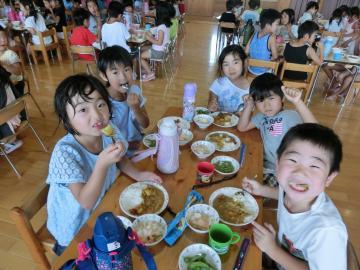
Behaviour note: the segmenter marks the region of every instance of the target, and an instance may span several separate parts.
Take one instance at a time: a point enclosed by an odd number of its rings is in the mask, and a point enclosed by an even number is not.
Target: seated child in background
[[[156,19],[155,38],[150,32],[146,32],[146,39],[152,43],[151,47],[146,46],[142,47],[141,59],[141,63],[145,73],[142,77],[142,81],[149,81],[155,79],[155,73],[151,69],[148,62],[148,59],[163,59],[165,52],[166,44],[168,44],[170,40],[169,35],[169,28],[171,25],[171,20],[169,14],[168,3],[160,1],[156,7]]]
[[[246,54],[240,45],[229,45],[223,49],[219,57],[218,64],[218,72],[221,77],[217,78],[211,85],[209,94],[208,109],[211,111],[225,111],[235,113],[241,110],[244,104],[243,96],[249,94],[249,83],[244,76],[245,68]]]
[[[295,13],[293,9],[285,9],[281,11],[281,25],[279,28],[279,34],[283,39],[285,41],[297,39],[298,35],[298,27],[295,23]]]
[[[110,123],[112,109],[107,90],[98,79],[90,75],[73,75],[62,81],[56,89],[54,101],[56,113],[63,124],[68,133],[56,143],[49,164],[49,172],[46,182],[50,185],[47,202],[47,228],[57,241],[54,247],[55,254],[60,255],[89,217],[94,209],[98,206],[105,193],[115,181],[119,173],[119,169],[130,177],[137,181],[143,181],[147,180],[161,182],[161,178],[152,172],[139,171],[127,157],[123,156],[127,150],[127,143],[118,129],[114,126],[114,137],[110,137],[103,135],[102,129]],[[112,138],[116,141],[114,144]]]
[[[347,269],[347,246],[348,236],[346,227],[337,208],[325,192],[339,172],[340,164],[342,157],[342,145],[337,135],[330,129],[319,124],[307,123],[298,125],[290,129],[283,139],[277,151],[277,173],[279,184],[279,188],[271,188],[260,184],[255,180],[244,178],[242,185],[245,190],[255,195],[278,200],[277,221],[278,227],[277,238],[274,228],[269,224],[261,225],[253,221],[253,233],[255,244],[277,264],[277,269],[310,269],[343,270]]]
[[[233,7],[232,0],[227,0],[226,3],[226,9],[227,11],[223,13],[222,14],[219,20],[219,22],[233,23],[235,24],[237,23],[235,15],[232,11]],[[232,38],[233,36],[234,30],[235,29],[222,27],[221,30],[223,32],[227,34],[227,44],[229,45]]]
[[[20,97],[16,89],[12,84],[10,79],[10,75],[0,64],[0,109],[3,109],[17,98]],[[21,122],[20,115],[16,115],[6,123],[0,125],[0,140],[6,137],[13,135],[15,132],[16,128],[18,128]],[[10,153],[22,146],[23,142],[15,137],[10,140],[5,142],[1,147],[5,151],[6,155]],[[2,151],[0,151],[0,155],[3,155]]]
[[[311,1],[307,3],[305,12],[303,14],[299,19],[298,23],[299,25],[305,22],[305,21],[312,20],[310,21],[314,20],[314,18],[319,9],[319,5],[318,3],[314,1]]]
[[[70,41],[71,45],[90,46],[92,46],[96,48],[100,48],[99,40],[96,35],[95,35],[88,30],[89,24],[90,12],[82,8],[79,8],[74,11],[73,15],[75,24],[75,28],[74,28],[70,38]],[[78,57],[85,60],[90,60],[88,61],[94,60],[94,56],[85,54],[79,54]]]
[[[179,22],[178,18],[176,16],[176,11],[174,7],[175,6],[170,4],[170,2],[168,6],[169,8],[169,15],[171,20],[171,24],[170,28],[169,33],[170,40],[174,40],[174,39],[177,35],[178,32]]]
[[[131,23],[134,24],[141,24],[141,18],[140,14],[136,13],[134,13],[133,2],[132,0],[127,0],[123,2],[124,15],[125,19],[127,14],[131,19]]]
[[[146,99],[142,96],[141,89],[132,81],[132,64],[131,57],[125,49],[119,46],[111,46],[101,51],[99,55],[98,68],[100,72],[100,76],[106,83],[107,90],[109,94],[109,98],[112,106],[112,121],[116,127],[120,130],[129,144],[129,155],[131,155],[133,151],[138,149],[142,140],[142,129],[148,127],[149,123],[149,118],[145,107]]]
[[[89,24],[88,29],[95,35],[100,38],[101,36],[102,21],[100,12],[96,1],[94,0],[87,0],[86,2],[86,6],[91,15],[90,14],[89,20]]]
[[[67,23],[65,11],[62,0],[49,0],[51,1],[44,0],[44,5],[46,9],[49,13],[48,18],[52,19],[55,23],[55,27],[57,34],[58,38],[64,39],[64,35],[62,27],[67,25]]]
[[[108,18],[107,22],[103,25],[102,30],[102,42],[108,47],[115,45],[121,46],[125,49],[130,53],[131,52],[130,48],[127,44],[127,40],[131,39],[131,35],[127,29],[124,23],[122,23],[122,17],[123,9],[122,4],[116,1],[112,1],[109,5],[108,12]]]
[[[292,63],[301,64],[307,64],[309,60],[317,65],[321,65],[323,58],[323,46],[321,42],[317,42],[318,50],[318,55],[312,46],[315,41],[316,35],[318,35],[319,27],[315,22],[311,21],[307,21],[299,26],[298,33],[298,39],[293,40],[286,44],[284,52],[284,57],[285,61]],[[284,74],[284,78],[295,80],[307,80],[307,73],[305,72],[290,71],[286,70]]]
[[[330,32],[340,33],[342,30],[342,13],[341,9],[338,8],[334,10],[331,17],[329,21],[325,26],[325,29]]]
[[[255,128],[259,128],[262,137],[264,148],[264,183],[270,186],[278,186],[275,173],[276,171],[276,151],[283,137],[290,128],[302,122],[316,122],[315,118],[311,112],[301,99],[301,92],[295,89],[289,89],[285,87],[277,76],[271,73],[264,73],[253,80],[250,86],[250,94],[246,98],[244,110],[238,124],[238,130],[244,132]],[[283,107],[285,98],[289,101],[294,104],[297,111],[291,110],[284,110]],[[253,117],[252,112],[255,106],[257,110],[257,114]]]
[[[260,24],[261,30],[255,32],[248,43],[247,43],[245,51],[249,58],[257,59],[267,61],[274,60],[278,60],[278,53],[276,43],[276,39],[274,34],[277,30],[281,17],[279,12],[273,9],[264,9],[260,16]],[[268,69],[259,67],[253,67],[249,66],[248,69],[252,74],[257,76],[269,71]]]
[[[360,28],[359,15],[359,7],[355,6],[355,7],[350,8],[350,17],[349,19],[345,25],[344,30],[345,30],[344,37],[344,41],[347,41],[352,38],[351,37],[354,32],[359,32]],[[352,41],[348,43],[348,50],[347,48],[348,53],[353,54],[354,54],[355,46],[355,41]]]
[[[251,19],[254,25],[259,22],[260,16],[260,15],[257,11],[257,10],[260,6],[260,1],[258,0],[250,0],[248,4],[249,5],[249,9],[244,11],[242,15],[241,14],[241,18],[244,23],[247,23]]]
[[[4,28],[0,27],[0,64],[5,70],[11,74],[10,79],[12,83],[16,89],[18,94],[17,98],[20,96],[24,95],[24,87],[25,85],[21,67],[20,60],[18,56],[14,51],[9,49],[8,46],[8,36],[6,31]]]

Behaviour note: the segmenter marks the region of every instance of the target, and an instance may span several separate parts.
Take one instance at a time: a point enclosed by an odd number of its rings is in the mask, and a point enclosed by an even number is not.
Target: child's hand
[[[244,95],[243,98],[244,103],[245,107],[245,108],[249,108],[249,106],[252,110],[254,108],[255,104],[253,98],[248,94],[246,95]]]
[[[253,180],[246,177],[242,179],[242,188],[248,192],[254,195],[258,195],[262,196],[261,190],[262,186],[257,180]]]
[[[139,107],[140,107],[140,100],[139,96],[134,93],[129,93],[129,95],[127,97],[127,103],[130,108],[134,110],[135,109]]]
[[[287,100],[295,104],[302,100],[301,99],[302,91],[298,90],[299,89],[294,89],[288,88],[284,86],[281,87],[281,88]]]
[[[124,145],[120,142],[116,142],[115,144],[111,144],[100,153],[97,162],[98,162],[104,166],[107,167],[120,161],[124,153],[125,149]]]
[[[264,226],[261,225],[254,221],[252,222],[253,228],[253,235],[255,243],[261,251],[267,253],[268,255],[270,251],[272,251],[276,250],[277,245],[275,241],[276,233],[274,229],[271,224],[264,223]]]
[[[140,182],[147,181],[155,182],[158,183],[162,183],[162,179],[157,175],[151,172],[147,171],[142,171],[144,172],[139,172],[138,176],[136,180]]]

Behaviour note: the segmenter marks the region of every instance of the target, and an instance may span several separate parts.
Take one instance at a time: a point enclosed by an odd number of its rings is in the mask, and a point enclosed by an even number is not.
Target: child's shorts
[[[163,51],[158,51],[151,48],[150,53],[151,60],[152,59],[159,59],[159,60],[163,59],[165,52]]]
[[[263,179],[264,184],[270,187],[277,187],[279,185],[277,179],[277,177],[273,174],[264,174],[263,177],[264,181]]]

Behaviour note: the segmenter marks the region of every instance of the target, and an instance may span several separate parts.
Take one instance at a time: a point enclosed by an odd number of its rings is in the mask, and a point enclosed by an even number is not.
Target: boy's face
[[[5,51],[8,47],[8,40],[7,36],[4,31],[0,31],[0,51]]]
[[[270,91],[270,96],[267,97],[262,100],[257,100],[255,103],[257,110],[264,114],[265,116],[270,117],[274,116],[279,112],[281,111],[283,106],[283,102],[282,98],[278,95],[277,95],[272,91]]]
[[[89,100],[83,100],[79,95],[72,97],[72,103],[74,104],[74,108],[68,103],[66,106],[66,110],[69,120],[70,125],[78,132],[83,136],[99,136],[102,134],[101,129],[105,127],[108,124],[110,117],[109,109],[107,104],[101,96],[98,91],[93,91],[89,97]]]
[[[316,38],[317,32],[315,32],[311,34],[308,41],[310,44],[314,43],[314,42]]]
[[[126,86],[131,85],[132,85],[133,81],[132,80],[132,68],[128,66],[124,66],[123,64],[116,64],[112,67],[108,67],[106,71],[106,74],[100,73],[101,76],[103,80],[108,81],[112,90],[118,91],[122,93],[127,93],[127,89]]]
[[[310,9],[307,11],[311,14],[315,14],[317,11],[318,10],[314,7]]]
[[[97,15],[97,11],[98,9],[96,4],[94,4],[96,3],[92,1],[87,3],[87,7],[89,11],[93,16]]]
[[[126,6],[124,10],[124,11],[129,13],[133,13],[133,7],[131,6]]]
[[[310,207],[314,199],[330,185],[330,184],[337,174],[337,171],[329,175],[331,163],[329,152],[310,142],[299,140],[294,140],[283,153],[277,163],[277,174],[279,185],[283,188],[287,198],[290,203],[295,203],[302,206]]]
[[[266,29],[267,27],[268,32],[272,33],[276,33],[278,27],[280,23],[280,19],[275,20],[270,26],[270,24],[266,24]]]

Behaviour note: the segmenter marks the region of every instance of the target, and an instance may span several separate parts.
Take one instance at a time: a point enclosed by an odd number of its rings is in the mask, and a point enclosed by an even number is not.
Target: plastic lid
[[[161,135],[168,136],[173,136],[177,134],[177,125],[176,125],[174,120],[170,118],[164,118],[162,122],[161,121],[160,129],[159,131]]]

